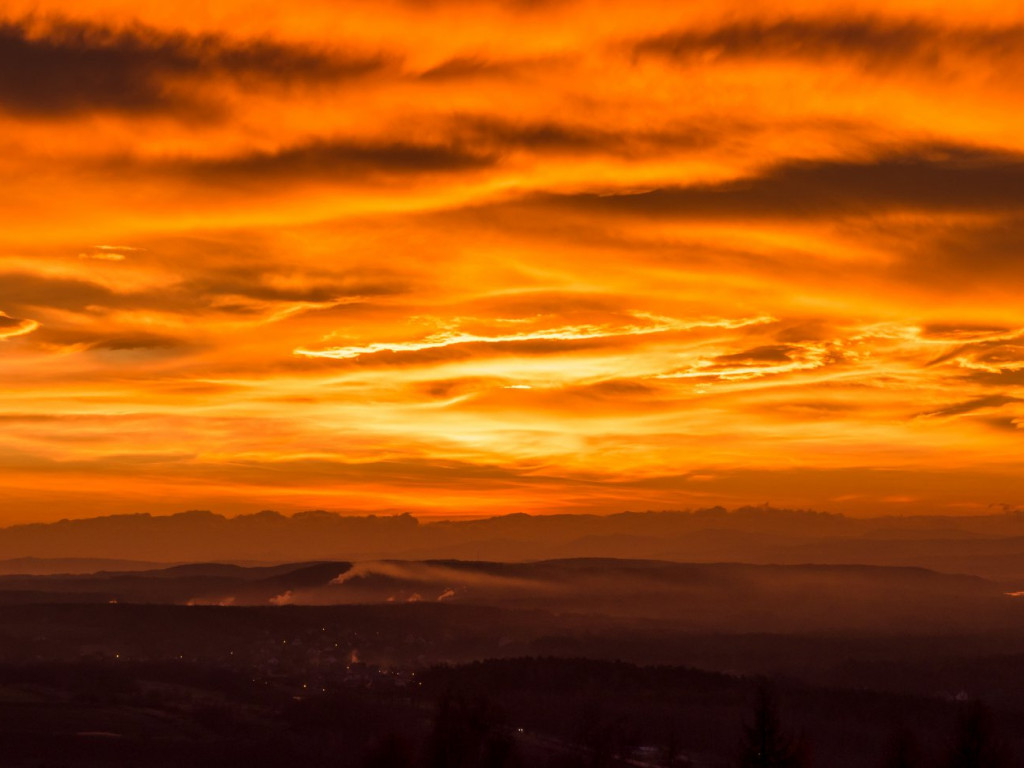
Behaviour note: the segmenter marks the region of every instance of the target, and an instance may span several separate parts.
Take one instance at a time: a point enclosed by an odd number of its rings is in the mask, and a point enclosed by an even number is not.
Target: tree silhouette
[[[660,764],[665,768],[685,768],[692,765],[692,763],[683,752],[679,735],[677,731],[672,731],[666,740],[664,748],[662,752]]]
[[[428,746],[427,768],[517,768],[520,764],[515,742],[501,727],[500,716],[488,702],[482,700],[470,701],[460,696],[450,694],[443,697],[439,703],[438,712]]]
[[[913,732],[906,728],[900,728],[894,732],[890,738],[886,752],[881,764],[882,768],[920,768],[923,764],[923,760],[918,742]]]
[[[388,734],[371,748],[364,764],[364,768],[409,768],[415,764],[412,747],[407,741],[394,734]]]
[[[949,768],[1003,768],[1009,764],[1006,748],[997,738],[991,712],[983,702],[975,701],[966,705],[960,714],[956,737],[948,763]]]
[[[776,693],[768,683],[761,683],[756,692],[752,719],[750,723],[744,727],[744,736],[741,746],[739,768],[804,768],[805,762],[799,741],[785,730],[782,724]]]
[[[609,714],[600,699],[591,699],[585,703],[577,736],[577,741],[587,754],[586,768],[608,768],[619,764],[619,758],[630,753],[639,741],[636,733],[626,728],[622,717]]]

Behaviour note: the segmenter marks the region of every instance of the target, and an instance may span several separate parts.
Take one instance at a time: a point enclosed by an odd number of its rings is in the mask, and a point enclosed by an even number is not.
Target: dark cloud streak
[[[819,219],[846,216],[864,216],[897,211],[1006,213],[1024,211],[1024,156],[972,148],[922,146],[864,161],[795,161],[774,166],[758,176],[723,183],[680,187],[666,187],[640,193],[555,195],[536,195],[528,204],[573,209],[592,214],[616,214],[646,217],[690,219],[757,219],[780,220]]]
[[[655,55],[685,64],[700,64],[712,59],[772,58],[805,59],[818,64],[824,59],[842,59],[855,61],[876,74],[885,74],[896,66],[911,64],[931,70],[956,67],[956,55],[994,60],[1021,59],[1024,48],[1024,27],[1015,25],[1002,28],[949,28],[917,21],[904,22],[867,18],[858,19],[826,18],[737,23],[708,30],[673,32],[643,40],[633,46],[633,54],[640,57]]]
[[[955,404],[919,415],[927,417],[949,417],[962,415],[985,409],[995,409],[1013,403],[1021,402],[1019,398],[1002,395],[991,395]]]
[[[191,36],[183,33],[167,33],[137,24],[119,28],[62,19],[39,21],[29,18],[0,23],[0,107],[11,113],[38,118],[90,112],[116,112],[134,114],[175,114],[181,117],[208,119],[218,116],[221,106],[198,93],[197,85],[227,78],[247,88],[337,84],[371,75],[395,63],[385,56],[357,56],[335,51],[321,51],[264,40],[233,41],[218,35]]]
[[[363,142],[348,140],[322,140],[273,152],[259,152],[231,158],[206,160],[172,160],[164,163],[164,171],[170,175],[181,175],[201,182],[228,184],[262,182],[278,184],[283,181],[349,181],[348,174],[368,175],[423,174],[466,171],[491,167],[498,159],[493,155],[483,154],[452,144],[420,144],[404,142]]]

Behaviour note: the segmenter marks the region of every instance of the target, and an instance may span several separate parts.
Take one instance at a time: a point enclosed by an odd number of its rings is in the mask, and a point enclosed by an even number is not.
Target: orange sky
[[[678,2],[598,0],[292,2],[66,0],[4,3],[0,30],[0,524],[120,512],[300,510],[403,511],[432,515],[679,508],[769,502],[857,514],[975,513],[1024,501],[1024,4],[1013,2]]]

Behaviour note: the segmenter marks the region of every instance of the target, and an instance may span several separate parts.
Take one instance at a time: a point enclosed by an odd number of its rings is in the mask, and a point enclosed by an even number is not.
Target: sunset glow
[[[303,3],[106,0],[13,1],[0,10],[0,463],[0,525],[127,512],[325,510],[444,516],[669,509],[766,503],[854,514],[972,514],[1024,505],[1024,99],[1024,9],[1005,2],[630,2],[586,0]]]

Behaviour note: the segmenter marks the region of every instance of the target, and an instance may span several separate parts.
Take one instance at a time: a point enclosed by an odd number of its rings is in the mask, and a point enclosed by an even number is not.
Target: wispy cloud
[[[347,359],[384,352],[415,352],[467,344],[495,345],[535,341],[565,341],[607,339],[631,336],[643,336],[704,328],[735,329],[772,321],[769,317],[746,318],[741,319],[681,320],[638,313],[632,313],[644,323],[616,327],[592,325],[566,326],[541,330],[501,335],[483,335],[454,331],[446,331],[429,336],[420,341],[388,343],[378,342],[363,346],[337,347],[318,351],[301,348],[295,350],[295,354],[302,356]]]
[[[11,317],[4,312],[0,310],[0,340],[7,339],[27,334],[33,332],[39,327],[39,323],[33,320],[25,319],[20,319]]]
[[[843,358],[841,350],[836,346],[828,344],[809,344],[801,346],[790,345],[760,348],[743,352],[721,355],[711,359],[702,359],[685,369],[659,374],[657,378],[670,379],[719,379],[727,381],[736,381],[816,369],[831,364],[842,362]]]

